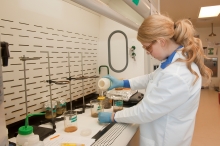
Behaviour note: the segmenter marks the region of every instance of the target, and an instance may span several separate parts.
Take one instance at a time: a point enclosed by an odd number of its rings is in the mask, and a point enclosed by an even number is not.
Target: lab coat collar
[[[179,46],[168,58],[163,62],[162,62],[160,67],[163,69],[165,69],[172,61],[176,53],[176,50],[177,50],[183,47],[184,46]]]

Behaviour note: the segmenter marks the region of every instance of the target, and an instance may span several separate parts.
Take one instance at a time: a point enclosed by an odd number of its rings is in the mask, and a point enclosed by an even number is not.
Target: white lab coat
[[[195,80],[196,76],[191,73],[183,62],[173,62],[179,58],[184,58],[179,50],[175,55],[173,59],[171,64],[164,69],[159,68],[150,74],[134,78],[129,80],[131,88],[135,90],[140,89],[147,89],[141,102],[135,106],[120,111],[115,114],[115,119],[117,122],[130,123],[135,123],[140,124],[140,146],[190,146],[193,134],[196,115],[199,103],[201,86],[201,75],[198,68],[196,64],[192,63],[191,68],[200,76],[193,86],[193,81]]]

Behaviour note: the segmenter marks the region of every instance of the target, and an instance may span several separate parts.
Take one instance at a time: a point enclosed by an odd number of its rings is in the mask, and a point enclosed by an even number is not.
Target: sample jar
[[[112,99],[111,99],[107,97],[105,97],[104,101],[103,99],[104,109],[108,109],[112,107]]]
[[[51,119],[56,117],[56,108],[57,102],[53,101],[52,100],[52,111],[51,108],[51,102],[49,101],[48,101],[44,104],[45,112],[45,118],[47,119]]]
[[[113,102],[113,112],[115,112],[119,111],[123,109],[123,98],[121,97],[122,98],[118,97],[114,99]]]
[[[67,111],[63,113],[64,121],[64,131],[67,132],[73,132],[77,130],[78,129],[77,126],[77,112],[75,111],[68,110],[70,111]]]
[[[91,111],[91,116],[94,117],[98,117],[98,113],[104,111],[104,107],[103,102],[102,100],[95,99],[90,101]]]
[[[64,98],[58,98],[57,101],[57,106],[56,111],[57,115],[62,115],[66,110],[66,102]]]

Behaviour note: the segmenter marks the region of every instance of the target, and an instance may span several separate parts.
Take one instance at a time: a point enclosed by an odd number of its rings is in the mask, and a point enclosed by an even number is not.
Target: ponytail
[[[196,72],[192,70],[191,65],[193,61],[198,67],[200,71],[201,75],[207,79],[207,83],[208,85],[211,81],[212,71],[208,67],[204,65],[204,59],[208,59],[208,58],[204,53],[201,40],[199,38],[195,38],[194,35],[195,35],[195,31],[192,24],[190,20],[186,19],[182,19],[184,20],[180,20],[175,23],[174,35],[173,38],[175,42],[184,46],[184,48],[182,51],[182,55],[185,56],[186,60],[182,60],[180,59],[178,60],[186,62],[187,67],[190,71],[190,72],[196,76],[196,78],[193,84],[196,82],[199,77],[197,73]]]

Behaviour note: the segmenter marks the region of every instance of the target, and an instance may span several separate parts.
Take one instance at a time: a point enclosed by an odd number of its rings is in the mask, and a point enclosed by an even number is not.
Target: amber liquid
[[[77,130],[77,127],[75,126],[69,126],[71,127],[66,127],[64,131],[67,132],[73,132]]]
[[[98,118],[98,113],[92,113],[91,116],[96,118],[97,116]]]

